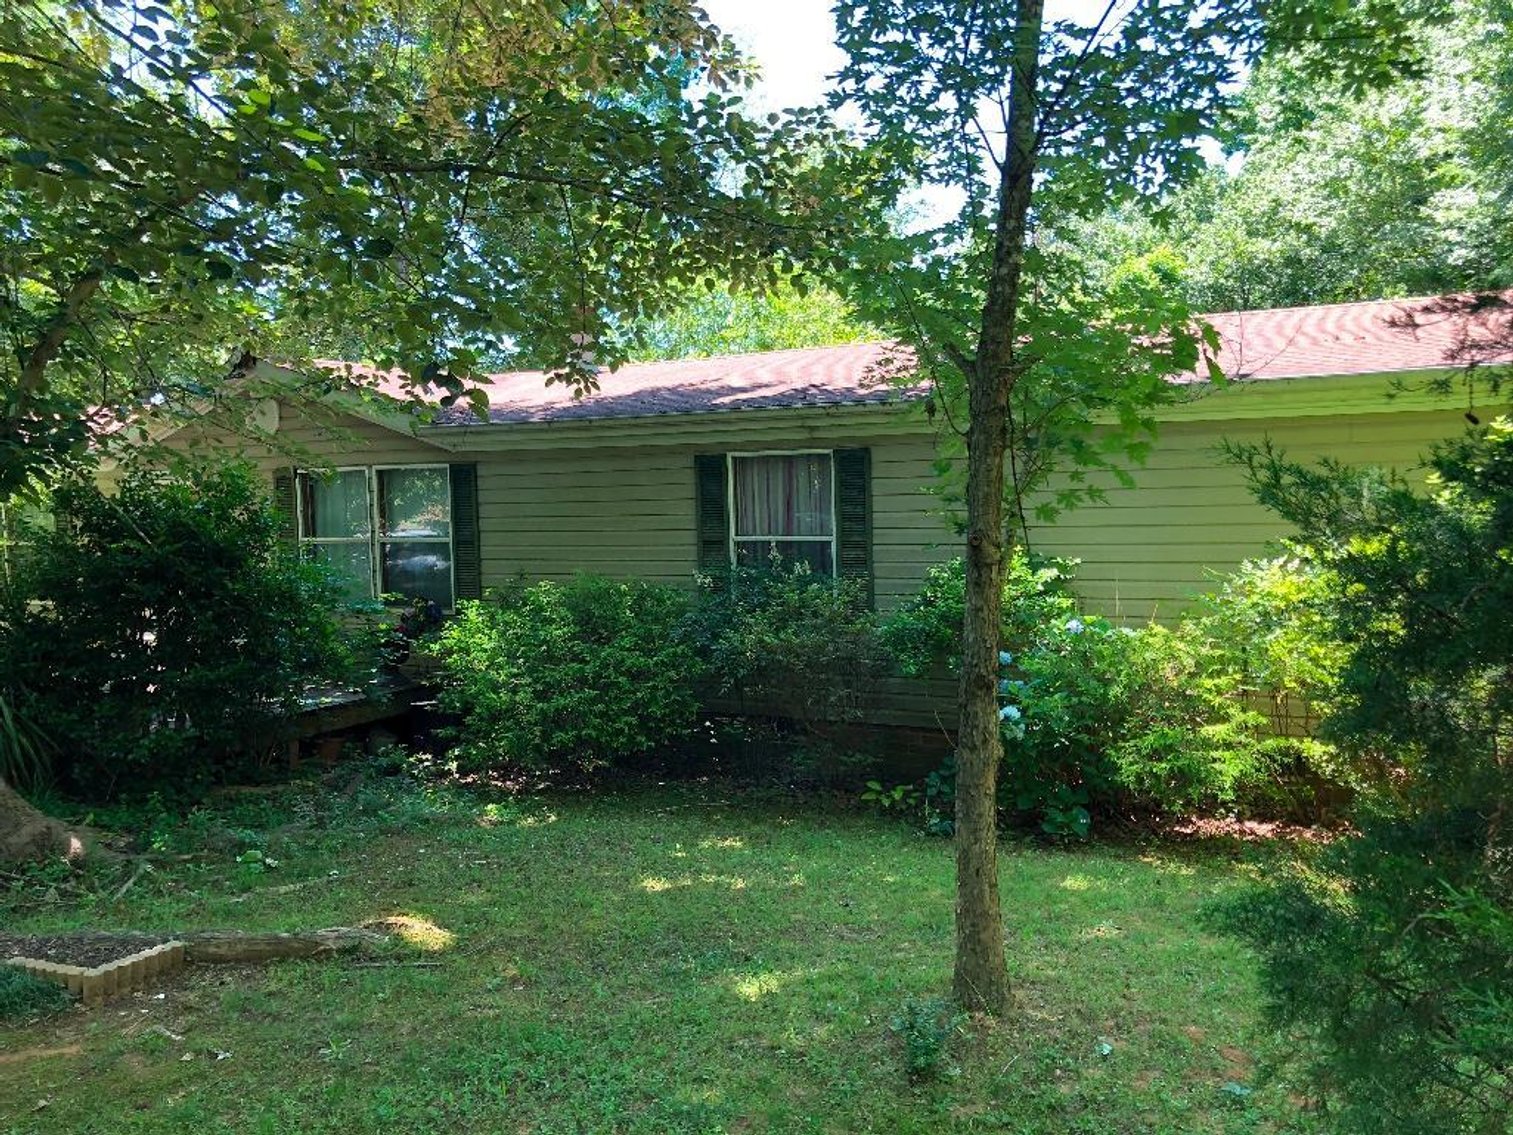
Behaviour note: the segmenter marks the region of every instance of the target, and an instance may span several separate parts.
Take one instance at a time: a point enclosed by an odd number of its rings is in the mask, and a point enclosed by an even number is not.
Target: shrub
[[[59,489],[55,502],[60,522],[53,531],[36,530],[29,553],[0,597],[0,666],[14,718],[47,728],[52,771],[67,788],[92,797],[188,788],[244,771],[261,756],[288,720],[305,683],[342,674],[348,660],[338,619],[339,591],[321,567],[300,561],[282,539],[283,526],[252,469],[241,465],[209,469],[184,465],[171,472],[128,470],[113,497],[82,481]]]
[[[861,584],[814,575],[805,564],[793,568],[735,569],[716,578],[702,578],[683,639],[704,660],[713,695],[736,696],[765,711],[811,725],[852,722],[862,718],[876,682],[891,670],[892,664]]]
[[[1006,572],[1001,633],[1005,661],[1001,685],[1005,764],[1000,780],[1000,805],[1054,835],[1087,835],[1093,815],[1118,811],[1174,811],[1230,804],[1245,787],[1261,779],[1269,766],[1259,716],[1245,707],[1237,677],[1199,635],[1154,624],[1139,628],[1116,627],[1105,619],[1081,615],[1071,587],[1072,565],[1017,549]],[[941,665],[955,669],[964,609],[964,566],[959,560],[931,569],[921,591],[888,620],[883,634],[906,673],[919,675]]]
[[[543,770],[571,768],[585,773],[641,756],[688,737],[697,722],[699,664],[680,633],[689,606],[686,596],[670,587],[581,575],[566,583],[544,582],[492,592],[484,600],[461,603],[458,615],[442,629],[438,642],[442,681],[441,706],[462,718],[456,732],[459,764],[478,771],[509,764]]]
[[[1020,811],[1036,813],[1059,834],[1083,825],[1076,808],[1095,813],[1210,809],[1233,802],[1240,789],[1260,776],[1265,766],[1260,717],[1239,699],[1232,674],[1213,667],[1200,639],[1155,623],[1139,628],[1119,627],[1097,617],[1074,617],[1043,633],[1040,645],[1013,659],[1006,671],[1005,700],[1020,712],[1005,719],[1005,797]]]
[[[1344,646],[1335,693],[1321,729],[1359,773],[1358,835],[1339,842],[1310,875],[1249,896],[1225,911],[1231,929],[1261,952],[1270,1021],[1295,1042],[1325,1090],[1340,1102],[1344,1130],[1431,1133],[1505,1131],[1513,1106],[1513,765],[1506,752],[1513,718],[1513,424],[1503,419],[1433,451],[1428,496],[1380,472],[1339,467],[1302,468],[1266,450],[1242,451],[1259,498],[1293,523],[1324,584],[1322,610],[1330,637]]]
[[[938,998],[920,999],[910,998],[903,1003],[890,1022],[890,1029],[900,1040],[906,1077],[914,1083],[939,1077],[946,1069],[945,1063],[952,1035],[959,1029],[962,1017],[945,1000]]]
[[[905,676],[922,676],[943,665],[954,672],[959,663],[965,608],[965,563],[959,558],[929,568],[920,591],[900,606],[883,624],[884,643]],[[1005,575],[1000,641],[1004,649],[1019,655],[1042,643],[1044,636],[1077,615],[1077,601],[1069,586],[1075,565],[1067,560],[1047,559],[1017,547],[1012,553]]]

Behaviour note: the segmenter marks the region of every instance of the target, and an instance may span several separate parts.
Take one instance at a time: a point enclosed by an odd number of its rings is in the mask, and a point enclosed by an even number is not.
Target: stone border
[[[89,968],[18,957],[9,958],[4,964],[16,966],[38,978],[66,987],[68,991],[79,996],[86,1006],[97,1006],[118,995],[147,988],[161,975],[176,972],[184,968],[186,949],[184,942],[170,941],[100,966]]]

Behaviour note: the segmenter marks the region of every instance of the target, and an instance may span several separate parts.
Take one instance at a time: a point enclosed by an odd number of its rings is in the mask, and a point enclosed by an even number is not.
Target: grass
[[[308,788],[156,821],[153,839],[164,853],[197,848],[196,858],[147,873],[117,901],[122,880],[13,879],[0,907],[6,928],[41,934],[76,927],[305,929],[400,917],[408,944],[376,965],[345,960],[192,971],[158,1000],[148,996],[19,1028],[0,1024],[0,1132],[687,1132],[1279,1132],[1317,1129],[1280,1083],[1259,1084],[1252,1068],[1260,1046],[1251,962],[1238,946],[1195,929],[1199,908],[1258,870],[1258,861],[1186,848],[1005,846],[1002,873],[1017,1012],[998,1024],[945,1015],[939,1059],[921,1060],[900,1024],[948,989],[952,939],[952,847],[893,824],[799,800],[748,801],[721,788],[673,788],[494,802],[391,785],[335,794]]]
[[[71,1003],[68,994],[58,985],[39,979],[19,969],[0,967],[0,1022],[26,1022],[61,1010]]]

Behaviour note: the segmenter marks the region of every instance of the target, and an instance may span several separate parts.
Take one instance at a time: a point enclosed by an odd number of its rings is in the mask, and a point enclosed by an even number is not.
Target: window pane
[[[830,536],[833,532],[832,487],[832,462],[830,454],[807,454],[733,458],[736,536]]]
[[[805,563],[817,574],[829,576],[834,574],[833,547],[829,541],[810,541],[754,540],[737,542],[736,547],[737,562],[744,566],[790,569],[800,563]]]
[[[349,599],[372,599],[371,548],[367,543],[334,543],[330,544],[306,544],[316,559],[329,565],[344,583],[344,589]]]
[[[452,607],[451,555],[449,545],[435,542],[385,542],[382,546],[382,592],[395,593],[411,598],[422,598],[433,601],[443,608]]]
[[[378,472],[380,505],[380,535],[393,537],[449,537],[447,470],[436,468],[382,470]]]
[[[312,473],[300,473],[302,500],[302,535],[308,538],[364,536],[369,533],[368,475],[362,470],[349,470],[325,476]]]

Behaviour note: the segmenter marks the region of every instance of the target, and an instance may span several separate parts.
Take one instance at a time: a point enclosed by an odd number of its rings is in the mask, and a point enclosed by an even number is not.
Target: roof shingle
[[[769,408],[794,408],[868,404],[922,396],[925,385],[906,382],[915,356],[897,343],[870,343],[629,364],[600,376],[600,389],[577,398],[566,384],[547,385],[544,371],[520,371],[490,375],[482,384],[489,394],[491,424],[623,418]],[[1513,362],[1513,294],[1513,290],[1485,302],[1463,297],[1390,300],[1205,315],[1221,336],[1220,366],[1232,380],[1253,381],[1426,370],[1464,365],[1466,340],[1489,339],[1495,344],[1483,362]],[[332,363],[385,393],[406,396],[399,375]],[[438,413],[435,424],[464,425],[478,422],[465,402]],[[1173,381],[1203,382],[1207,373],[1200,371]]]

